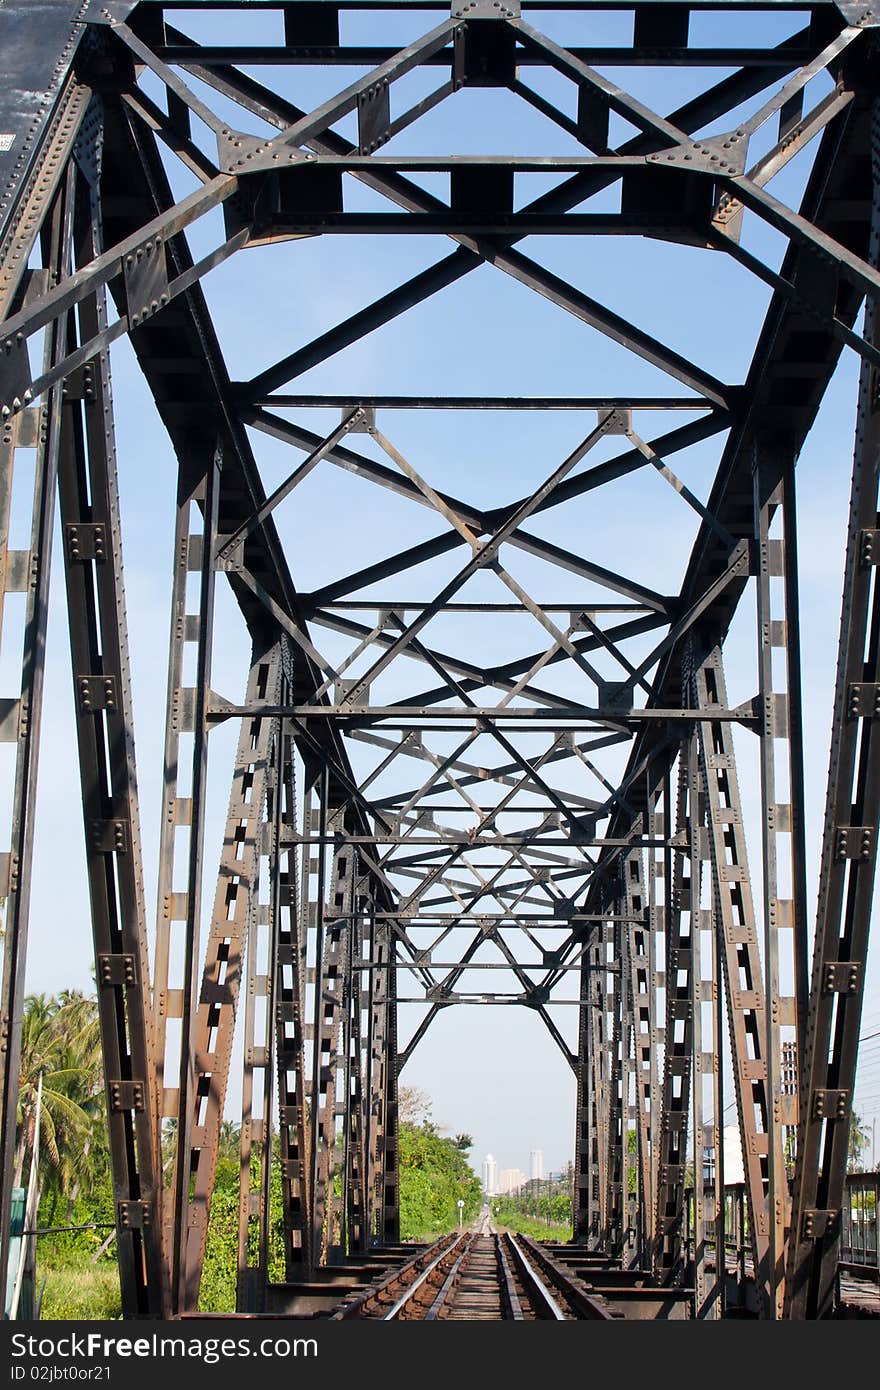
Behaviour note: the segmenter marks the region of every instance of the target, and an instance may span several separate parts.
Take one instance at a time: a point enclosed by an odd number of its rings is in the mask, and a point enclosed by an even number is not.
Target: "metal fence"
[[[839,1247],[839,1264],[842,1269],[880,1279],[880,1259],[878,1255],[878,1205],[880,1201],[880,1171],[869,1173],[849,1173],[846,1178]],[[726,1185],[724,1189],[724,1241],[726,1269],[736,1285],[744,1285],[753,1275],[753,1255],[744,1183]],[[692,1263],[696,1255],[693,1188],[686,1193],[685,1213],[687,1262]],[[704,1222],[703,1251],[713,1260],[716,1247],[716,1234],[714,1223]]]
[[[880,1173],[851,1174],[847,1176],[842,1214],[840,1250],[840,1265],[858,1271],[870,1272],[873,1278],[880,1279],[880,1262],[878,1258],[878,1203],[880,1199]]]

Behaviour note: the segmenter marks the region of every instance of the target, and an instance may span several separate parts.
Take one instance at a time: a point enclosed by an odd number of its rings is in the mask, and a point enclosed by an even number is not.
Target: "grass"
[[[565,1241],[571,1239],[571,1230],[568,1224],[552,1224],[523,1214],[505,1207],[495,1219],[495,1224],[499,1227],[518,1232],[537,1240]]]
[[[66,1265],[55,1268],[38,1268],[38,1287],[45,1275],[46,1281],[42,1297],[41,1318],[67,1320],[116,1319],[121,1316],[121,1302],[118,1270],[114,1264],[96,1266],[86,1265]]]
[[[457,1226],[448,1224],[442,1223],[418,1229],[409,1228],[400,1238],[403,1244],[429,1244],[435,1242],[442,1236],[447,1234]]]

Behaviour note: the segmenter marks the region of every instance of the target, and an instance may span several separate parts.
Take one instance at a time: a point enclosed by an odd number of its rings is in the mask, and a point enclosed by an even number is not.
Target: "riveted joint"
[[[144,1201],[128,1200],[118,1201],[117,1208],[117,1224],[122,1231],[147,1228],[152,1224],[150,1204]]]
[[[137,974],[135,958],[132,953],[100,953],[97,957],[97,983],[102,987],[123,986],[132,989],[137,983]]]
[[[855,994],[860,991],[862,976],[862,962],[856,961],[831,961],[825,963],[823,975],[823,994],[827,995],[832,993]]]
[[[68,560],[72,563],[87,563],[91,561],[104,564],[107,559],[107,543],[106,528],[103,523],[90,523],[80,522],[67,524],[65,528],[65,536]]]
[[[109,713],[116,713],[118,709],[118,695],[116,678],[111,675],[77,675],[76,680],[76,689],[79,712],[84,715],[93,714],[105,709]]]
[[[837,861],[848,859],[867,861],[873,857],[875,841],[875,831],[873,826],[860,826],[842,825],[837,827],[835,838],[835,851],[834,856]]]

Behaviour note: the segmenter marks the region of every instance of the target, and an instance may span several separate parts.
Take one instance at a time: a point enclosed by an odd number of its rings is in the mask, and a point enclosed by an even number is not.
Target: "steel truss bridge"
[[[5,0],[0,15],[0,603],[22,619],[21,683],[2,700],[2,740],[15,745],[9,849],[3,856],[2,1212],[10,1209],[53,533],[60,529],[124,1314],[171,1316],[196,1309],[236,1025],[243,1031],[239,1308],[260,1308],[268,1278],[269,1173],[280,1167],[287,1282],[307,1281],[328,1262],[399,1243],[398,1080],[437,1014],[462,1002],[526,1007],[546,1025],[577,1080],[575,1241],[673,1288],[688,1281],[697,1318],[720,1316],[725,1217],[721,1114],[734,1102],[742,1144],[749,1273],[764,1317],[815,1318],[832,1314],[878,834],[880,341],[880,121],[879,12],[866,0],[636,0],[250,0]],[[633,371],[619,391],[588,396],[307,395],[297,378],[477,272],[537,297]],[[126,336],[171,443],[177,474],[157,921],[148,925],[139,821],[109,350]],[[861,364],[816,920],[808,919],[795,466],[844,346]],[[761,285],[767,307],[743,378],[729,383],[677,347],[674,315],[654,335],[602,301],[609,284],[588,274],[590,246],[624,237],[634,276],[645,250],[674,243],[680,302],[695,290],[685,265],[728,262]],[[296,321],[297,263],[304,236],[433,237],[442,254],[310,340]],[[243,250],[285,259],[288,355],[234,381],[208,307],[209,273]],[[281,531],[285,501],[315,469],[332,478],[336,510],[403,505],[415,531],[371,519],[376,558],[350,573],[329,514],[321,537],[336,577],[311,589]],[[473,484],[499,484],[489,503],[450,494],[435,452],[408,447],[414,413],[454,428],[466,456],[475,417],[547,429],[526,491],[472,445]],[[458,153],[418,134],[471,90],[529,107],[562,155]],[[643,498],[669,497],[682,530],[660,529],[647,553],[599,546],[604,490],[633,477]],[[233,722],[238,738],[215,898],[202,891],[212,729]],[[221,585],[235,598],[253,654],[235,700],[211,686]],[[743,605],[753,605],[750,698],[728,700],[724,641]],[[30,548],[9,549],[11,496],[34,457]],[[644,71],[688,80],[682,105],[651,104],[626,90]],[[582,248],[583,289],[541,260],[542,236]],[[280,483],[264,483],[257,454],[267,436],[292,459]],[[656,553],[678,556],[678,591],[644,580]],[[701,494],[676,461],[694,447],[712,464]],[[760,803],[743,809],[742,749],[759,767]],[[706,360],[730,306],[705,304]],[[321,100],[297,105],[298,79],[319,71]],[[686,1212],[686,1166],[707,1172]],[[422,1014],[409,1038],[397,1021],[414,1000]],[[786,169],[810,166],[792,206]],[[570,1040],[557,1020],[557,1000],[578,1020]],[[173,1172],[163,1172],[162,1133],[176,1145]],[[249,353],[259,363],[262,340],[254,308]],[[687,1259],[685,1223],[701,1234]]]

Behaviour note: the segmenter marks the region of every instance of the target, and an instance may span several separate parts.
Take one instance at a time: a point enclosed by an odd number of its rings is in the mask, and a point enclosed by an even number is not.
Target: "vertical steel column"
[[[774,1279],[770,1261],[770,1242],[767,1188],[770,1149],[775,1141],[775,1119],[767,1088],[766,1049],[767,1031],[765,1001],[735,755],[730,722],[711,719],[712,706],[727,707],[727,695],[720,649],[715,647],[695,673],[696,706],[709,717],[699,723],[703,775],[705,780],[713,874],[723,935],[722,960],[730,1026],[731,1056],[755,1258],[755,1275],[763,1316],[775,1316]]]
[[[726,1295],[724,1242],[726,1238],[726,1206],[724,1202],[724,1012],[722,1006],[722,916],[715,878],[710,874],[711,905],[702,921],[709,923],[709,976],[702,979],[703,1011],[709,1012],[709,1024],[703,1032],[702,1048],[703,1076],[709,1075],[709,1097],[712,1102],[712,1125],[703,1126],[706,1145],[716,1153],[712,1165],[712,1180],[705,1198],[706,1234],[712,1226],[712,1237],[715,1244],[715,1274],[718,1289],[710,1289],[705,1311],[706,1318],[723,1318],[726,1305]],[[707,951],[704,943],[700,951]]]
[[[400,1240],[398,1076],[399,1064],[397,1010],[397,973],[394,967],[396,956],[396,942],[389,923],[389,979],[386,997],[386,1046],[384,1096],[384,1142],[382,1192],[383,1243],[387,1245],[397,1244]]]
[[[197,1003],[208,732],[206,719],[210,687],[215,577],[214,554],[216,541],[221,455],[219,445],[214,451],[179,460],[165,745],[163,813],[160,832],[158,909],[154,996],[157,1085],[161,1116],[176,1120],[172,1215],[166,1226],[171,1272],[171,1302],[175,1311],[187,1308],[186,1248],[191,1196],[190,1160],[195,1092],[194,1025]],[[184,734],[192,735],[190,783],[184,796],[178,794]],[[195,646],[195,687],[184,687],[184,659],[187,646]],[[175,863],[186,863],[186,892],[173,891]],[[191,601],[186,587],[189,574],[198,575],[197,593]],[[177,1087],[165,1086],[166,1071],[175,1071],[176,1052]],[[179,1033],[169,1038],[168,1020],[179,1021]]]
[[[704,1139],[703,1045],[702,1009],[703,991],[701,941],[703,925],[702,892],[703,833],[704,821],[696,738],[688,741],[690,923],[690,994],[689,998],[691,1070],[691,1103],[690,1126],[692,1145],[693,1187],[693,1277],[695,1293],[695,1315],[703,1318],[712,1302],[708,1295],[708,1276],[706,1265],[704,1167],[703,1143]]]
[[[315,1199],[318,1145],[317,1111],[312,1102],[320,1078],[320,1000],[319,985],[323,947],[325,859],[323,838],[326,832],[326,778],[321,767],[311,762],[305,768],[303,803],[303,829],[300,882],[300,919],[303,925],[303,972],[302,976],[304,1021],[303,1035],[305,1068],[303,1090],[307,1130],[306,1200],[310,1221],[307,1243],[312,1271],[321,1261],[322,1236],[315,1215]],[[320,837],[317,855],[312,841],[316,831]]]
[[[607,1071],[606,956],[606,929],[603,924],[597,931],[595,945],[592,952],[591,1002],[590,1090],[592,1099],[591,1192],[591,1233],[598,1247],[602,1242],[607,1222],[607,1196],[608,1120],[609,1101]]]
[[[691,991],[692,959],[692,916],[691,883],[684,873],[685,857],[679,844],[672,867],[664,951],[666,1011],[661,1112],[659,1122],[657,1200],[655,1236],[655,1274],[666,1284],[677,1278],[681,1270],[686,1142],[690,1092],[692,1012]],[[678,769],[676,831],[687,833],[690,819],[693,815],[690,755],[694,734],[681,746]]]
[[[650,924],[645,892],[643,854],[639,851],[629,855],[625,861],[626,902],[625,909],[629,921],[625,925],[629,946],[628,954],[629,968],[628,979],[629,1003],[633,1041],[635,1092],[636,1147],[637,1249],[637,1262],[640,1268],[650,1268],[649,1245],[652,1220],[651,1147],[651,1081],[653,1046],[652,1031],[653,999],[649,953]]]
[[[294,747],[287,724],[282,722],[276,778],[276,855],[272,868],[271,910],[275,948],[275,1011],[277,1084],[279,1123],[279,1152],[281,1173],[286,1279],[302,1278],[311,1265],[311,1230],[308,1175],[310,1170],[306,1093],[305,1018],[306,943],[305,918],[299,901],[297,867],[297,810]]]
[[[785,1094],[782,1084],[782,1056],[786,1043],[803,1051],[807,978],[806,883],[804,831],[802,714],[801,709],[794,460],[790,450],[757,441],[753,462],[757,579],[757,604],[760,693],[762,716],[760,747],[761,761],[765,995],[770,1005],[767,1014],[767,1087],[774,1118],[768,1168],[769,1236],[776,1316],[782,1313],[787,1233],[791,1214],[784,1138],[797,1123],[797,1096]],[[773,652],[781,649],[785,657],[785,693],[776,692]],[[781,768],[777,750],[780,741],[787,744],[788,755]],[[782,581],[782,603],[770,582],[772,577]],[[781,523],[782,538],[770,538],[774,521]]]
[[[311,1022],[306,1035],[311,1042],[311,1070],[307,1091],[310,1126],[310,1207],[312,1222],[311,1243],[314,1264],[323,1263],[326,1250],[325,1207],[323,1192],[324,1172],[329,1160],[325,1155],[324,1117],[320,1100],[324,1089],[324,1068],[323,1045],[325,1034],[324,982],[327,837],[329,824],[329,775],[327,765],[322,765],[318,771],[318,806],[307,818],[307,840],[305,846],[308,855],[304,888],[307,894],[309,930],[314,942],[314,963],[312,970]],[[317,858],[312,856],[310,840],[317,829]]]
[[[702,863],[708,856],[708,837],[705,813],[707,794],[695,738],[690,743],[691,808],[690,837],[692,910],[691,917],[692,1083],[693,1092],[691,1122],[694,1182],[694,1259],[695,1317],[714,1320],[721,1316],[721,1297],[723,1286],[723,1251],[716,1246],[714,1272],[708,1268],[708,1244],[717,1237],[718,1208],[722,1195],[718,1180],[719,1148],[719,1094],[720,1058],[718,1050],[718,988],[716,939],[715,884],[710,873],[709,906],[704,909]],[[707,1100],[712,1106],[712,1122],[706,1122]],[[706,1182],[705,1166],[710,1168],[711,1180]]]
[[[370,1190],[375,1206],[375,1233],[380,1245],[398,1244],[399,1240],[398,1127],[397,1077],[398,1073],[396,1000],[396,973],[393,966],[397,954],[392,925],[384,916],[374,922],[373,992],[371,1038],[371,1088]]]
[[[344,1244],[347,1254],[363,1251],[367,1248],[366,1214],[368,1205],[366,1189],[367,1163],[365,1144],[366,1132],[365,1097],[368,1093],[364,1024],[364,971],[358,968],[364,959],[364,910],[368,903],[369,879],[365,876],[355,882],[354,915],[350,925],[348,976],[350,984],[350,1006],[346,1018],[345,1059],[346,1077],[344,1180],[346,1237]]]
[[[245,804],[231,809],[230,821],[237,820],[235,834],[242,842],[239,862],[235,865],[238,891],[245,890],[244,918],[245,950],[245,981],[240,1150],[237,1310],[241,1312],[264,1312],[269,1260],[273,1066],[273,955],[271,939],[271,905],[261,903],[260,882],[269,885],[274,848],[275,821],[267,797],[268,766],[278,734],[277,720],[261,720],[247,741],[253,744],[250,755],[259,770],[243,800]],[[271,663],[267,663],[260,674],[271,684],[279,669],[276,647]],[[259,1106],[259,1116],[254,1116],[255,1096]],[[228,1045],[231,1050],[232,1030],[230,1025]]]
[[[621,1091],[620,1111],[621,1165],[621,1254],[626,1268],[638,1257],[637,1240],[637,1222],[633,1222],[633,1205],[638,1205],[638,1185],[635,1175],[637,1163],[629,1149],[630,1123],[634,1109],[631,1099],[634,1059],[635,1029],[631,983],[633,945],[630,922],[620,922],[619,984],[621,1029],[620,1027],[620,1069]],[[619,903],[619,912],[628,916],[629,895],[626,882],[627,861],[621,863],[621,895]]]
[[[272,1268],[272,1242],[278,1210],[272,1203],[272,1172],[281,1173],[281,1154],[274,1127],[274,1104],[278,1079],[276,1052],[277,1039],[276,1020],[277,1016],[276,993],[279,977],[278,960],[279,936],[275,905],[275,884],[282,851],[283,835],[281,780],[284,752],[282,719],[274,719],[267,760],[264,793],[265,813],[260,850],[256,897],[258,918],[257,965],[265,975],[264,993],[265,1003],[260,1021],[264,1070],[263,1079],[262,1133],[259,1152],[260,1165],[259,1260],[261,1278],[258,1290],[261,1306],[265,1306],[267,1286],[276,1270]],[[284,1245],[285,1278],[287,1269],[286,1239]]]
[[[162,1248],[160,1153],[152,1050],[146,924],[118,490],[109,356],[105,351],[67,379],[62,418],[59,490],[89,887],[123,1309],[126,1316],[162,1316],[168,1299]],[[75,228],[79,264],[101,252],[100,211],[97,193],[99,146],[82,144],[76,153],[85,173],[79,184]],[[80,337],[88,341],[106,325],[104,293],[85,298],[79,307]]]
[[[792,1318],[823,1318],[833,1311],[843,1198],[864,989],[880,812],[880,600],[876,567],[880,564],[880,511],[877,492],[880,473],[880,391],[877,368],[862,360],[840,632],[807,1035],[801,1067],[801,1104],[793,1201],[787,1313]],[[869,256],[872,266],[880,265],[880,102],[875,98],[871,112],[872,211]],[[865,337],[876,348],[880,345],[880,316],[875,298],[866,298]]]
[[[350,1004],[349,943],[356,871],[355,853],[352,846],[339,845],[335,850],[330,892],[325,917],[325,943],[322,976],[322,999],[320,1040],[321,1078],[317,1102],[312,1095],[312,1103],[318,1105],[321,1137],[316,1195],[316,1212],[322,1209],[328,1261],[332,1262],[342,1254],[347,1198],[345,1188],[345,1134],[347,1130],[347,1097],[345,1088],[347,1060],[342,1037]],[[343,815],[339,811],[330,828],[345,832]],[[336,1175],[341,1177],[340,1192],[336,1190]],[[343,1149],[337,1144],[341,1137]]]
[[[653,1269],[659,1170],[659,1145],[661,1110],[660,1061],[665,1041],[665,974],[661,967],[665,960],[662,954],[666,936],[666,918],[668,910],[672,852],[669,843],[672,823],[670,766],[666,760],[659,775],[650,768],[647,775],[648,834],[652,841],[662,837],[664,844],[659,856],[653,847],[648,850],[647,911],[647,932],[649,987],[649,1149],[650,1161],[648,1173],[649,1191],[645,1214],[647,1247],[645,1252],[646,1268]]]
[[[45,404],[16,416],[6,416],[0,425],[0,488],[6,533],[15,449],[37,445],[30,549],[22,555],[4,549],[3,595],[24,589],[26,596],[20,696],[10,701],[2,727],[2,737],[17,744],[9,853],[0,861],[0,890],[6,898],[2,988],[0,999],[0,1064],[2,1068],[2,1094],[0,1098],[0,1148],[3,1156],[0,1189],[0,1214],[11,1211],[31,883],[32,860],[51,557],[61,425],[63,384],[53,387]],[[49,289],[70,274],[72,225],[76,168],[71,161],[43,228],[42,241]],[[67,349],[67,317],[63,315],[53,320],[46,333],[44,364],[47,369],[64,359]],[[5,1289],[10,1249],[9,1224],[5,1216],[0,1221],[0,1288]]]
[[[235,759],[222,849],[194,1032],[195,1078],[189,1170],[193,1179],[185,1258],[186,1308],[196,1309],[197,1305],[232,1052],[246,939],[269,925],[264,921],[254,926],[262,839],[265,832],[266,773],[275,729],[273,720],[247,719],[242,722]],[[254,644],[245,700],[277,702],[280,691],[280,660],[278,647],[265,640]]]
[[[575,1185],[573,1219],[573,1240],[578,1244],[586,1244],[593,1235],[591,1218],[592,1196],[592,1147],[595,1137],[593,1114],[595,1104],[591,1082],[592,1052],[592,957],[594,949],[592,945],[583,946],[579,974],[577,1062],[576,1069]]]
[[[627,1196],[624,1186],[626,1167],[624,1160],[626,1142],[628,1097],[623,1093],[624,1079],[623,1055],[626,1044],[625,980],[628,972],[627,945],[621,922],[615,921],[606,927],[612,943],[612,959],[604,961],[606,996],[605,1006],[608,1017],[608,1084],[607,1181],[606,1216],[602,1244],[609,1255],[622,1258],[624,1253],[624,1216],[627,1205]],[[618,883],[610,907],[613,915],[620,916],[624,909],[625,898],[623,886]]]
[[[368,991],[366,1097],[366,1124],[365,1147],[367,1167],[366,1178],[367,1207],[366,1226],[368,1243],[378,1242],[381,1234],[380,1198],[380,1169],[382,1148],[380,1103],[381,1099],[381,1040],[382,1010],[387,982],[388,945],[382,929],[382,920],[377,920],[375,913],[375,901],[370,902],[368,935],[369,943],[369,959],[374,968],[369,972]]]

